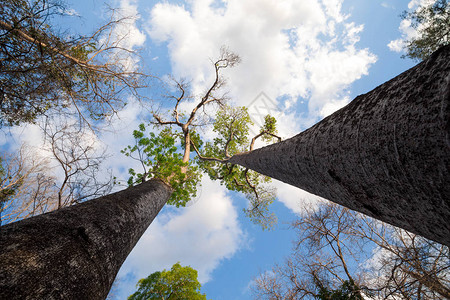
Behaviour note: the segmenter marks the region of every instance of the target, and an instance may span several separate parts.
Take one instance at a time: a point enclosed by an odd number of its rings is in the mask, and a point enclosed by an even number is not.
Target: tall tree
[[[229,161],[300,188],[357,211],[440,243],[450,246],[450,174],[450,154],[448,141],[450,113],[450,45],[437,50],[430,58],[366,94],[359,96],[346,106],[293,138],[246,153],[235,155]]]
[[[178,206],[183,206],[191,199],[196,196],[196,189],[201,177],[202,172],[207,174],[212,180],[218,180],[230,190],[241,192],[249,199],[249,205],[245,212],[254,222],[259,224],[264,228],[268,228],[276,221],[276,217],[267,208],[273,201],[276,193],[267,184],[271,179],[245,168],[228,163],[234,154],[253,150],[256,140],[260,139],[268,143],[281,140],[277,135],[275,118],[268,115],[259,133],[250,139],[249,133],[252,123],[246,107],[234,107],[227,105],[227,98],[223,88],[225,81],[222,74],[223,69],[232,67],[240,61],[239,57],[226,48],[222,46],[220,58],[214,62],[214,80],[201,97],[197,97],[191,94],[187,83],[175,81],[176,95],[167,97],[170,105],[164,104],[170,107],[165,113],[157,112],[153,113],[153,125],[160,133],[148,132],[146,127],[143,123],[133,133],[135,140],[135,145],[131,145],[122,151],[127,156],[139,161],[142,166],[141,170],[129,169],[130,177],[127,184],[144,181],[148,178],[158,178],[164,180],[170,184],[175,191],[168,203]],[[214,140],[208,140],[201,133],[202,127],[213,124]],[[193,108],[189,111],[182,111],[180,107],[193,99]],[[208,112],[216,110],[215,116],[210,116]]]
[[[299,219],[291,224],[297,233],[293,253],[284,264],[275,266],[270,272],[264,273],[257,278],[253,287],[255,298],[260,299],[416,299],[450,299],[450,281],[449,248],[355,212],[328,201],[324,202],[317,207],[305,209]]]
[[[151,180],[144,183],[113,194],[45,214],[33,217],[0,227],[0,261],[2,272],[0,272],[0,299],[105,299],[119,269],[133,247],[167,201],[171,193],[170,187],[160,180]]]
[[[125,49],[120,41],[125,37],[116,37],[113,30],[126,19],[112,15],[110,21],[90,35],[76,35],[67,32],[63,33],[57,31],[54,16],[69,17],[61,0],[5,0],[0,2],[0,125],[16,125],[26,122],[33,122],[37,117],[57,108],[68,114],[72,109],[80,117],[91,122],[99,118],[103,118],[112,114],[123,107],[126,95],[132,94],[138,96],[138,90],[145,86],[146,75],[130,65],[135,55],[132,49]]]
[[[440,47],[450,44],[450,7],[447,0],[436,0],[431,3],[427,3],[424,5],[420,5],[415,11],[403,13],[402,18],[411,22],[412,27],[417,31],[417,36],[406,41],[405,46],[407,53],[402,57],[408,57],[417,60],[424,60]]]
[[[201,286],[197,278],[197,271],[189,266],[183,267],[178,262],[172,266],[171,270],[158,272],[153,273],[146,278],[139,280],[138,285],[138,290],[127,298],[130,300],[150,300],[154,299],[169,300],[183,299],[196,300],[206,300],[206,296],[200,292]]]

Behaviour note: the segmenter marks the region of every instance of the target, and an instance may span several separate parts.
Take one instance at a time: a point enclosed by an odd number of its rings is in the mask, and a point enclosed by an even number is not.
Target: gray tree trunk
[[[159,212],[171,195],[171,188],[159,180],[152,180],[137,186],[112,194],[76,205],[0,227],[0,299],[105,299],[120,267],[141,236]]]
[[[359,96],[346,106],[305,131],[288,140],[233,157],[230,162],[246,167],[380,220],[446,245],[450,247],[450,143],[449,139],[450,121],[450,45],[435,52],[430,58],[366,94]]]

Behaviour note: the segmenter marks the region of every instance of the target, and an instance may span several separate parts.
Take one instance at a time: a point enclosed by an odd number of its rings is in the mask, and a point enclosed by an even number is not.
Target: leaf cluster
[[[189,266],[183,267],[179,263],[175,263],[169,271],[164,270],[160,272],[153,273],[146,278],[140,279],[138,283],[138,290],[133,294],[128,297],[128,300],[160,299],[171,300],[179,299],[202,300],[206,300],[205,294],[200,294],[201,285],[197,279],[197,271]]]
[[[245,107],[240,107],[222,106],[224,107],[217,112],[213,127],[213,131],[218,135],[213,141],[205,143],[204,150],[204,154],[209,157],[213,157],[221,159],[225,159],[229,158],[235,154],[246,151],[249,143],[248,134],[249,136],[249,126],[253,124],[248,113],[248,109]]]
[[[345,280],[340,287],[334,290],[331,290],[325,286],[319,281],[317,279],[316,284],[319,288],[319,292],[316,299],[325,300],[364,300],[364,298],[361,294],[360,289],[354,282],[355,281],[351,280]]]
[[[275,200],[275,190],[267,186],[271,179],[256,172],[225,162],[233,155],[244,152],[249,148],[249,128],[253,123],[251,120],[246,107],[235,107],[225,106],[217,112],[213,129],[217,136],[212,142],[206,142],[201,150],[201,156],[198,156],[197,162],[201,170],[208,174],[212,180],[217,180],[229,190],[243,193],[249,201],[249,207],[243,210],[247,216],[254,222],[259,224],[264,228],[268,228],[276,222],[276,218],[273,214],[269,212],[269,205]],[[269,116],[266,120],[274,121],[266,126],[276,132],[276,121]],[[222,162],[202,159],[201,157],[211,157],[223,160]]]
[[[176,145],[179,137],[170,127],[166,127],[158,134],[151,132],[146,133],[146,128],[144,124],[140,124],[138,130],[134,130],[133,134],[135,141],[135,145],[127,147],[121,151],[125,155],[134,159],[140,162],[144,172],[138,172],[131,168],[129,170],[130,177],[127,182],[129,186],[140,183],[152,178],[162,179],[172,187],[173,191],[171,198],[168,200],[168,204],[177,206],[184,206],[190,200],[196,196],[197,186],[201,177],[197,167],[192,164],[183,162],[183,157]],[[182,171],[182,167],[187,167],[187,172]]]
[[[278,133],[276,126],[276,118],[270,115],[266,115],[264,119],[264,123],[260,130],[260,132],[262,135],[263,133],[262,140],[268,143],[277,141],[275,135],[279,134]]]
[[[420,61],[425,59],[431,55],[436,50],[441,47],[449,44],[450,40],[450,7],[448,4],[448,0],[436,0],[433,4],[421,6],[416,10],[412,12],[404,12],[402,18],[406,20],[410,20],[412,27],[418,30],[418,36],[407,41],[406,46],[407,53],[402,57],[408,57]]]

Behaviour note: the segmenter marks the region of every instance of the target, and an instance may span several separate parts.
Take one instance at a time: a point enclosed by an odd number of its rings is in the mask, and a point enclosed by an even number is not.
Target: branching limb
[[[159,115],[155,114],[153,114],[153,116],[157,122],[154,124],[161,125],[176,125],[182,127],[183,125],[183,124],[177,121],[163,121]]]
[[[281,137],[277,135],[272,133],[265,130],[263,132],[262,130],[259,134],[252,138],[251,143],[249,149],[251,151],[253,151],[254,145],[256,140],[261,137],[265,135],[268,135],[278,139],[278,142],[281,142]]]
[[[221,58],[214,63],[215,75],[214,81],[205,94],[201,99],[197,106],[193,108],[187,121],[185,124],[187,126],[191,125],[195,118],[198,110],[208,104],[214,102],[219,103],[223,103],[225,99],[224,97],[216,98],[218,97],[213,96],[213,92],[218,89],[223,85],[223,80],[220,75],[220,70],[225,68],[232,67],[240,62],[240,57],[232,52],[230,52],[227,48],[223,47],[221,49]]]
[[[191,144],[195,151],[199,159],[200,159],[204,161],[208,161],[217,162],[224,164],[225,164],[229,161],[228,157],[227,159],[221,159],[210,157],[206,157],[202,156],[198,149],[193,141],[191,141]]]

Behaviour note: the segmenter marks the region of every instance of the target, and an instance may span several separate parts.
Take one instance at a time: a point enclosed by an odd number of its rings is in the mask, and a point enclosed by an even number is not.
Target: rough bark
[[[356,98],[345,107],[326,118],[307,130],[288,140],[233,157],[230,161],[300,188],[357,211],[446,245],[450,247],[450,143],[449,139],[450,123],[450,45],[438,50],[427,60],[367,93]]]
[[[140,185],[112,194],[76,205],[0,227],[0,299],[105,299],[119,269],[129,253],[171,195],[171,188],[159,180],[150,180]]]

